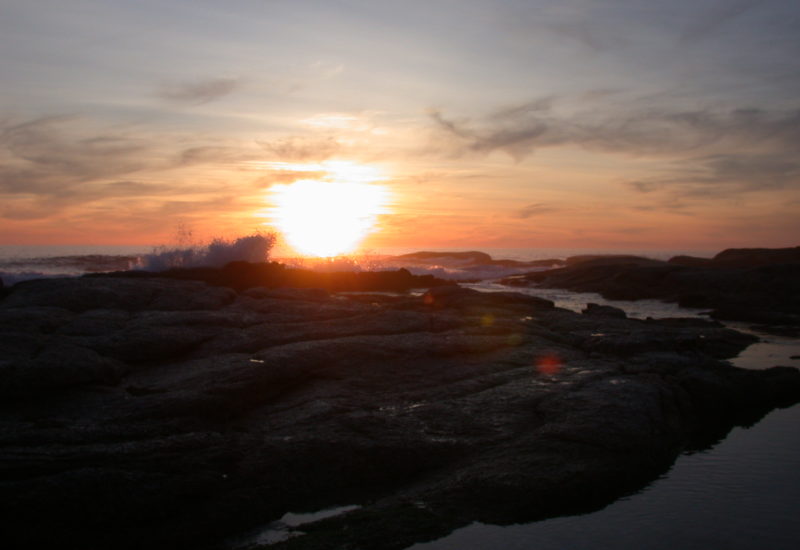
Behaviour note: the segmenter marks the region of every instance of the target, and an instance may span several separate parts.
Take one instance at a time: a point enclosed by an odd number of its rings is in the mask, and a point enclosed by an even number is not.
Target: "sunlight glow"
[[[300,172],[324,173],[325,177],[321,179],[301,179],[290,184],[273,185],[271,189],[273,206],[269,215],[290,246],[302,254],[313,256],[328,257],[352,252],[375,227],[378,215],[386,211],[388,192],[386,187],[370,183],[381,178],[379,169],[347,161],[328,161],[321,163],[269,163],[272,169]]]

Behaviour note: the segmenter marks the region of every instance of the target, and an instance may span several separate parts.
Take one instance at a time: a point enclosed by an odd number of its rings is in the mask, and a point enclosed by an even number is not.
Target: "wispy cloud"
[[[657,193],[661,191],[686,197],[708,197],[713,198],[750,192],[771,191],[793,187],[800,189],[800,162],[795,155],[784,154],[780,155],[726,154],[686,159],[677,164],[670,175],[627,181],[623,184],[638,193],[645,194]]]
[[[117,135],[102,134],[86,136],[67,135],[62,129],[76,120],[68,117],[44,117],[18,124],[8,124],[0,130],[0,157],[3,161],[0,167],[0,193],[20,193],[50,195],[58,195],[70,191],[82,183],[105,178],[118,178],[138,171],[147,166],[151,146],[139,138]]]
[[[291,137],[272,141],[258,141],[259,145],[271,155],[278,160],[294,162],[323,161],[330,158],[341,151],[342,146],[334,137],[320,138]]]
[[[659,172],[625,180],[623,185],[638,194],[681,194],[685,197],[722,197],[744,192],[754,192],[800,187],[800,161],[797,156],[800,145],[800,110],[767,110],[750,108],[730,109],[674,110],[636,105],[626,107],[613,103],[589,112],[558,113],[559,100],[547,98],[495,111],[487,116],[458,119],[447,117],[438,111],[431,112],[430,117],[447,151],[458,156],[504,152],[519,163],[541,148],[568,146],[579,147],[591,151],[631,157],[657,159],[661,167]],[[544,205],[534,204],[530,210],[531,215]],[[528,211],[524,208],[516,213],[523,218]]]
[[[90,122],[76,117],[52,116],[21,122],[0,122],[0,218],[27,220],[48,218],[66,209],[79,208],[88,209],[90,204],[110,204],[120,200],[147,199],[154,203],[162,203],[171,195],[182,195],[189,199],[217,192],[212,185],[194,182],[189,186],[175,169],[199,163],[234,163],[248,156],[245,151],[232,147],[198,146],[176,151],[176,144],[157,136],[131,135],[93,127]],[[157,177],[169,171],[169,177]]]
[[[512,217],[519,219],[527,219],[531,217],[556,212],[560,209],[541,203],[531,203],[513,212]]]
[[[240,80],[235,78],[208,78],[187,82],[180,82],[165,84],[161,86],[157,93],[158,96],[164,99],[176,102],[194,104],[204,104],[228,95],[237,89],[240,85]]]
[[[509,108],[485,117],[457,120],[447,117],[439,111],[430,111],[430,116],[441,136],[449,138],[449,145],[461,154],[472,153],[485,154],[501,150],[519,162],[539,148],[566,145],[575,145],[598,151],[637,155],[672,156],[707,151],[754,148],[776,152],[793,152],[800,148],[800,110],[771,112],[759,109],[707,110],[671,110],[655,108],[630,111],[608,106],[599,114],[595,111],[564,116],[552,109],[552,100],[533,104],[537,107],[532,109],[529,103],[516,108]]]
[[[181,165],[214,164],[233,164],[253,160],[254,156],[254,152],[245,150],[240,147],[210,145],[208,146],[199,146],[187,148],[180,152],[177,162]]]
[[[738,0],[732,1],[728,0],[718,4],[699,16],[699,17],[681,33],[680,38],[681,42],[696,42],[707,38],[726,23],[749,11],[759,5],[764,3],[764,0]]]

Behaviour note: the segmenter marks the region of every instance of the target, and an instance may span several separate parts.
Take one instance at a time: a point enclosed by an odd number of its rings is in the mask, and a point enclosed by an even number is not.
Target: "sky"
[[[276,196],[296,180],[315,178],[333,185],[349,178],[384,188],[387,198],[363,247],[476,248],[546,247],[715,250],[735,246],[797,246],[800,240],[800,4],[795,0],[559,0],[407,0],[402,2],[378,0],[0,0],[0,244],[156,244],[166,242],[179,226],[202,238],[243,235],[272,228]]]

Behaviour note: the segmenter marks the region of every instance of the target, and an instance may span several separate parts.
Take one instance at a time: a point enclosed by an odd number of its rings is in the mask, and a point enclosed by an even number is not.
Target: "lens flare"
[[[546,375],[554,375],[559,373],[563,366],[563,361],[556,353],[547,353],[536,358],[535,363],[536,370],[541,374]]]

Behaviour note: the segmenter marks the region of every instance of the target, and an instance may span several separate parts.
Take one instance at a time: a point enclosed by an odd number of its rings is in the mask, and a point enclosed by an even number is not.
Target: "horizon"
[[[233,2],[46,0],[35,3],[5,0],[0,28],[4,83],[0,109],[0,246],[144,246],[172,242],[176,226],[188,228],[201,241],[275,230],[298,252],[326,256],[392,248],[461,249],[711,250],[794,247],[800,239],[800,117],[797,21],[800,5],[788,0],[711,0],[655,5],[644,0],[567,0],[556,5],[536,0],[497,4],[483,0],[396,3],[363,1]]]
[[[289,246],[279,244],[270,249],[268,259],[325,259],[331,260],[348,258],[355,259],[373,256],[390,256],[421,252],[439,252],[443,253],[466,252],[481,252],[489,254],[493,259],[519,259],[519,253],[540,252],[542,257],[551,252],[555,257],[586,254],[598,254],[602,255],[625,254],[663,256],[686,254],[707,257],[712,257],[725,249],[674,248],[665,248],[559,247],[469,247],[403,246],[362,249],[332,257],[322,258],[312,255],[305,255],[298,253]],[[113,255],[114,249],[128,250],[132,253],[154,253],[160,250],[205,249],[210,242],[174,243],[168,244],[119,245],[112,244],[0,244],[0,258],[4,252],[15,250],[30,250],[42,253],[44,258],[49,255],[48,250],[55,254],[65,250],[75,250],[69,256],[87,254],[107,250],[109,255]],[[505,252],[518,258],[497,256]],[[539,254],[535,254],[535,259],[539,258]]]

